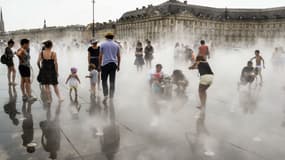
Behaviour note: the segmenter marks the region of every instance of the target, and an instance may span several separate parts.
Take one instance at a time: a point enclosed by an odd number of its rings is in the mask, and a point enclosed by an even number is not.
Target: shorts
[[[263,67],[259,65],[257,66],[256,67],[256,74],[261,74],[262,68]]]
[[[200,77],[200,84],[203,85],[207,86],[212,84],[214,77],[215,76],[211,74],[207,74]]]
[[[30,78],[31,74],[30,67],[23,65],[19,65],[19,71],[22,78]]]

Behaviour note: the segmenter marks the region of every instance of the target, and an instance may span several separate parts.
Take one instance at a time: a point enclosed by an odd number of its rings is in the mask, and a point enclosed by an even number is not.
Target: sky
[[[43,27],[44,20],[45,18],[47,22],[47,26],[62,26],[80,24],[85,25],[92,22],[92,0],[0,0],[0,6],[2,7],[6,31],[22,29],[39,28]],[[166,1],[167,0],[96,0],[95,7],[95,22],[101,22],[119,19],[123,13],[127,11],[134,10],[138,7],[146,6],[150,4],[157,5]],[[273,0],[269,1],[253,0],[188,0],[188,3],[199,5],[203,5],[208,6],[222,8],[228,7],[229,8],[265,8],[285,6],[285,0]]]

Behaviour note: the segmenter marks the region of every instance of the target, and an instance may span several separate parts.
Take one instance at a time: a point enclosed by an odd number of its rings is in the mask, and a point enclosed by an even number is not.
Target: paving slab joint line
[[[61,127],[60,129],[61,133],[63,134],[65,138],[71,146],[73,149],[77,154],[81,160],[85,160],[84,159],[83,157],[73,144],[66,134],[64,132]]]

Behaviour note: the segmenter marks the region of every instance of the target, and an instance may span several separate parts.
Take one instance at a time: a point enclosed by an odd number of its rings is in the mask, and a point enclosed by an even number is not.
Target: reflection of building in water
[[[137,8],[136,10],[127,12],[118,20],[95,24],[96,35],[97,39],[103,39],[103,35],[107,32],[115,32],[115,33],[119,39],[128,39],[130,38],[143,40],[148,39],[152,41],[170,39],[174,41],[180,40],[184,41],[185,40],[191,41],[199,39],[204,39],[208,41],[213,41],[217,44],[228,42],[255,42],[259,38],[265,39],[270,42],[276,38],[283,38],[285,34],[285,7],[270,8],[264,9],[245,9],[215,8],[188,4],[187,1],[182,2],[178,0],[169,0],[157,6],[149,5],[147,7]],[[92,24],[85,26],[49,27],[38,29],[24,30],[4,33],[0,38],[5,39],[10,37],[16,39],[23,38],[54,39],[64,37],[69,37],[87,39],[92,39]],[[4,29],[3,18],[0,22],[0,31]]]
[[[242,111],[246,114],[254,114],[258,106],[258,95],[259,91],[254,90],[252,91],[246,91],[240,92],[239,96],[240,100],[240,107],[244,110]]]

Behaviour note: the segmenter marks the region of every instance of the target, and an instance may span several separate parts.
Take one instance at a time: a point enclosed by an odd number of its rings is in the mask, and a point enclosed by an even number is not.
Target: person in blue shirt
[[[120,71],[120,64],[121,58],[120,53],[120,49],[119,45],[115,42],[113,41],[114,37],[114,33],[108,33],[105,35],[106,41],[101,44],[100,46],[99,65],[98,67],[101,72],[101,76],[103,89],[104,99],[103,101],[105,104],[109,96],[111,100],[113,99],[114,95],[115,87],[116,71]],[[109,90],[108,88],[108,84],[107,82],[109,76],[110,88]]]

